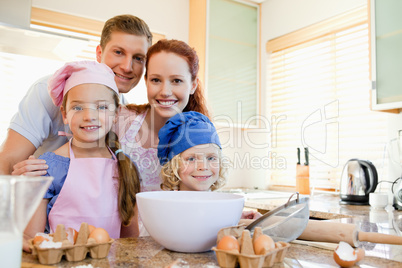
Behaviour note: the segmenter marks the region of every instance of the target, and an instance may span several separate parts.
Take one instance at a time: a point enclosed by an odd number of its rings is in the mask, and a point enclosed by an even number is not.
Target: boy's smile
[[[180,185],[180,190],[201,191],[208,191],[211,187],[219,178],[220,160],[219,148],[214,144],[201,144],[190,148],[181,153],[180,158],[180,166],[178,172],[178,174],[181,180]]]

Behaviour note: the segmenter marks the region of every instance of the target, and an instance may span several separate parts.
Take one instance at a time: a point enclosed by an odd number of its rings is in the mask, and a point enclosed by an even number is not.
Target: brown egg
[[[89,233],[91,233],[96,227],[93,225],[88,225],[89,229]]]
[[[217,246],[217,249],[228,251],[232,252],[239,253],[240,249],[239,243],[238,243],[237,239],[233,236],[227,235],[229,236],[226,236],[222,237]]]
[[[269,251],[275,249],[275,243],[271,237],[267,235],[263,234],[264,235],[260,235],[253,243],[254,249],[255,254],[259,255],[263,255],[267,253]]]
[[[110,237],[108,233],[105,229],[98,227],[100,228],[95,228],[90,234],[88,238],[93,238],[98,243],[105,243],[109,241],[110,239]]]
[[[357,261],[357,255],[355,251],[348,243],[341,241],[335,250],[333,256],[336,263],[342,267],[352,267]]]

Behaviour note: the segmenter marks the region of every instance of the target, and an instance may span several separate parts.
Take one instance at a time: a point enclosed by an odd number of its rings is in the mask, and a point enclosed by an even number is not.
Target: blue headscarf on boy
[[[158,156],[160,163],[162,166],[172,159],[175,156],[188,149],[197,145],[212,143],[217,145],[222,149],[218,135],[216,130],[209,118],[202,114],[197,112],[192,111],[177,114],[169,119],[161,129],[158,134],[159,139],[158,152]]]

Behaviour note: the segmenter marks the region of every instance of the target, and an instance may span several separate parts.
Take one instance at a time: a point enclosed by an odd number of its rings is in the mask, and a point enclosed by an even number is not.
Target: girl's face
[[[180,163],[178,173],[181,180],[180,183],[180,190],[197,191],[208,191],[214,183],[218,180],[220,167],[219,158],[219,148],[214,144],[202,144],[189,148],[180,154]]]
[[[64,123],[68,124],[75,140],[82,143],[94,143],[104,138],[111,128],[115,118],[116,108],[116,104],[114,98],[114,92],[105,85],[97,84],[81,84],[69,90],[67,97],[65,108],[61,107]]]
[[[168,53],[162,51],[162,52],[152,55],[148,62],[148,66],[146,82],[147,88],[148,100],[157,115],[167,120],[169,118],[183,111],[189,100],[189,96],[195,92],[197,85],[197,80],[193,81],[192,82],[188,64],[185,59],[173,53]]]

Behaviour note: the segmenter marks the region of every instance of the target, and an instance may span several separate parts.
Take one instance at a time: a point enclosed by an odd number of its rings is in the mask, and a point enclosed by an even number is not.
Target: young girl
[[[169,119],[159,132],[158,158],[162,166],[161,175],[162,182],[161,188],[165,190],[208,191],[213,191],[218,189],[226,183],[226,174],[228,167],[228,162],[223,159],[220,141],[215,127],[207,117],[197,112],[185,112],[176,115]],[[252,211],[244,211],[242,215],[242,219],[255,219],[261,216],[260,213]]]
[[[45,160],[49,167],[46,176],[52,176],[54,179],[37,211],[25,231],[26,237],[32,237],[38,232],[54,232],[58,224],[64,224],[66,228],[71,227],[78,231],[82,222],[106,229],[112,238],[116,238],[128,236],[138,236],[138,227],[136,220],[131,223],[134,215],[135,195],[140,189],[140,183],[136,168],[128,157],[122,152],[116,135],[111,130],[119,102],[119,93],[114,78],[114,73],[107,65],[93,61],[69,62],[54,74],[49,81],[49,92],[55,105],[60,106],[64,123],[68,125],[72,133],[71,140],[55,151],[43,154],[40,158]]]

